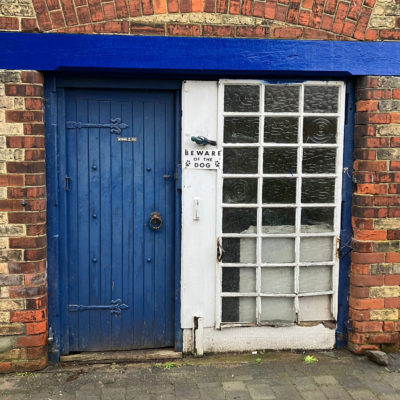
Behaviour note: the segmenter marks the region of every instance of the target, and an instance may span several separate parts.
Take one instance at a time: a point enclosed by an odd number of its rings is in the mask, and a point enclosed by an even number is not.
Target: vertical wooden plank
[[[69,191],[64,190],[67,183],[63,182],[62,189],[65,193],[67,198],[67,217],[68,223],[67,227],[68,247],[67,265],[68,281],[68,304],[79,304],[79,285],[78,287],[79,273],[77,255],[78,242],[77,227],[77,182],[77,155],[76,151],[77,129],[69,129],[64,132],[64,139],[66,143],[66,169],[64,175],[71,177],[68,183]],[[78,348],[79,342],[78,338],[75,333],[79,323],[79,318],[76,313],[70,312],[69,314],[70,336],[69,341],[71,350]],[[77,117],[78,100],[74,97],[68,97],[66,105],[66,121],[75,121]]]
[[[98,218],[93,216],[99,214],[100,191],[99,164],[99,142],[100,128],[90,128],[88,134],[88,166],[89,188],[88,198],[89,198],[88,218],[89,232],[89,253],[90,261],[88,267],[89,269],[90,305],[98,305],[102,304],[100,287],[101,283],[101,274],[100,270],[101,266],[100,241],[100,222]],[[99,333],[101,327],[100,320],[102,311],[93,310],[88,312],[89,314],[90,336],[88,346],[88,350],[95,350],[102,347],[98,331]],[[100,119],[99,101],[93,98],[89,100],[88,109],[88,122],[98,124]]]
[[[146,224],[147,218],[145,214],[144,199],[144,180],[147,173],[144,167],[144,154],[145,150],[144,139],[144,116],[143,101],[137,96],[133,96],[134,100],[132,106],[132,121],[134,128],[134,135],[139,140],[133,145],[134,159],[133,180],[134,184],[133,199],[134,239],[133,244],[133,305],[132,303],[133,311],[133,345],[136,347],[142,347],[144,342],[144,329],[143,325],[144,303],[144,271],[148,266],[145,256],[144,241],[144,232],[147,228]]]
[[[111,246],[112,232],[111,197],[111,141],[116,139],[110,134],[109,129],[100,129],[100,156],[99,163],[100,185],[100,209],[97,214],[100,221],[101,237],[100,241],[101,285],[101,304],[110,304],[112,298],[111,291],[111,281],[112,259]],[[111,322],[112,316],[110,312],[104,311],[101,314],[101,327],[98,333],[101,339],[101,343],[105,349],[111,349]],[[100,103],[100,123],[109,123],[111,116],[111,101],[104,101]]]
[[[77,142],[76,146],[77,162],[77,172],[76,183],[74,187],[77,191],[76,205],[77,215],[77,227],[75,232],[77,232],[77,261],[76,265],[78,277],[79,298],[77,304],[86,305],[90,305],[90,278],[89,267],[91,262],[88,244],[89,244],[89,193],[88,154],[89,150],[88,145],[88,140],[89,132],[87,128],[77,130]],[[79,349],[83,351],[88,349],[88,341],[90,330],[88,312],[78,312],[79,324],[78,332],[79,338]],[[81,94],[80,94],[77,100],[77,121],[88,121],[88,104]]]
[[[174,306],[175,270],[174,272],[175,262],[175,242],[174,238],[176,229],[175,220],[175,182],[174,178],[175,168],[175,117],[174,96],[171,92],[166,95],[166,113],[165,117],[166,141],[165,146],[166,168],[166,173],[172,177],[165,180],[166,212],[165,241],[165,283],[164,301],[165,303],[165,326],[164,345],[174,346],[174,321],[175,319]]]
[[[123,215],[122,194],[123,184],[121,171],[124,166],[123,161],[121,143],[111,138],[111,197],[112,219],[112,243],[111,247],[112,257],[111,291],[112,295],[112,300],[122,299],[123,295],[122,290],[122,277],[123,261],[122,246],[123,238],[122,234],[123,228]],[[117,349],[122,332],[121,317],[116,314],[111,316],[112,324],[112,347]],[[112,100],[111,107],[111,118],[121,118],[121,103]]]
[[[154,309],[155,305],[154,296],[154,276],[155,254],[155,233],[148,225],[148,220],[151,212],[156,211],[155,206],[155,165],[156,149],[154,125],[154,102],[144,102],[144,165],[146,170],[144,180],[144,193],[145,199],[144,216],[146,226],[144,230],[144,254],[146,261],[144,273],[144,322],[144,347],[151,346],[154,340]]]
[[[122,242],[123,249],[122,250],[123,259],[122,268],[122,302],[128,305],[128,309],[122,312],[120,317],[122,325],[122,334],[118,345],[120,349],[128,349],[132,347],[133,309],[133,249],[135,245],[133,221],[133,193],[134,189],[133,178],[133,147],[137,143],[129,142],[119,142],[121,148],[122,154],[121,173],[123,182],[122,189],[122,207],[123,219]],[[134,136],[134,129],[132,123],[132,101],[124,96],[124,100],[121,104],[121,121],[129,126],[121,132],[121,136],[126,137],[130,137]]]
[[[60,251],[59,256],[60,266],[59,291],[57,295],[61,296],[60,301],[60,310],[63,310],[60,326],[61,332],[61,354],[67,354],[70,350],[70,338],[71,330],[69,326],[69,316],[67,310],[69,301],[68,272],[69,253],[68,226],[66,222],[68,219],[68,194],[65,190],[65,178],[67,174],[67,156],[68,152],[67,147],[65,127],[68,100],[66,100],[66,94],[64,90],[60,90],[57,107],[59,129],[60,127],[58,142],[60,151],[59,156],[59,207],[60,245],[59,247]],[[75,109],[73,105],[71,108],[72,115],[75,115]]]
[[[154,161],[154,174],[155,210],[159,212],[163,220],[163,225],[160,230],[154,232],[155,247],[154,250],[154,296],[155,300],[154,319],[154,336],[156,345],[160,345],[164,340],[166,328],[166,306],[165,302],[167,281],[166,283],[166,266],[168,262],[166,258],[166,231],[167,227],[170,222],[170,216],[166,211],[166,192],[167,180],[163,178],[163,175],[168,173],[166,162],[166,111],[165,96],[160,94],[155,100],[154,127],[156,155]]]

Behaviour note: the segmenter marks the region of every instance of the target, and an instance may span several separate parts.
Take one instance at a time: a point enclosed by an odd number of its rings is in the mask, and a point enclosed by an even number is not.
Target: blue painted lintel
[[[0,36],[0,47],[2,51],[0,62],[0,69],[29,69],[45,71],[60,71],[111,70],[166,75],[171,74],[205,76],[231,76],[294,75],[334,75],[338,76],[371,75],[400,75],[400,42],[307,41],[255,39],[190,38],[180,37],[158,37],[107,35],[43,34],[16,33],[2,32]]]

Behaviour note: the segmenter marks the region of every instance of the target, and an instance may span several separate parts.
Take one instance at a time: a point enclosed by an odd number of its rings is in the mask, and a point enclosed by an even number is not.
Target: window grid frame
[[[337,314],[337,303],[339,260],[337,253],[340,231],[340,214],[343,154],[345,98],[345,83],[341,81],[321,81],[287,82],[283,81],[270,83],[265,81],[253,80],[220,80],[218,90],[218,127],[217,142],[220,148],[258,148],[258,174],[224,174],[222,168],[217,171],[217,236],[223,245],[223,238],[256,238],[256,263],[231,263],[217,262],[216,269],[216,329],[232,326],[254,326],[271,325],[271,323],[261,321],[261,298],[294,298],[294,304],[296,319],[295,323],[299,323],[299,297],[305,297],[330,295],[331,301],[331,314],[336,320]],[[259,112],[224,112],[224,85],[259,85]],[[294,85],[300,88],[299,108],[298,112],[265,112],[265,85]],[[303,112],[304,106],[304,86],[324,86],[326,85],[339,87],[337,113],[317,113]],[[250,116],[259,118],[258,142],[246,143],[223,143],[224,127],[224,117],[246,117]],[[337,117],[336,138],[336,143],[317,144],[313,143],[302,143],[304,118],[309,116],[316,117]],[[222,233],[222,216],[223,208],[257,208],[257,227],[255,234]],[[264,148],[297,148],[297,171],[293,174],[270,174],[260,173],[263,169],[263,156]],[[298,117],[298,134],[296,143],[280,143],[264,142],[264,121],[267,116],[278,117]],[[296,203],[262,203],[262,192],[263,178],[289,177],[296,179]],[[257,203],[224,203],[222,198],[223,194],[223,182],[224,178],[250,178],[257,179]],[[222,300],[226,297],[239,297],[256,298],[256,323],[240,322],[222,322]],[[295,232],[279,234],[262,234],[262,208],[295,208]],[[294,269],[294,293],[282,294],[269,294],[261,292],[261,273],[264,268],[280,268],[289,267]],[[336,164],[335,173],[322,173],[314,174],[302,172],[303,157],[303,148],[336,148]],[[302,179],[311,178],[335,178],[335,184],[334,203],[301,203],[301,197]],[[334,209],[334,224],[332,232],[314,233],[301,232],[301,211],[302,207],[326,207]],[[222,292],[222,269],[227,267],[232,268],[256,268],[256,292]],[[262,239],[267,238],[295,238],[295,257],[294,262],[286,263],[270,263],[262,262]],[[302,266],[331,266],[332,290],[300,293],[300,282],[299,271]],[[300,242],[303,237],[332,237],[332,261],[320,262],[300,262]]]

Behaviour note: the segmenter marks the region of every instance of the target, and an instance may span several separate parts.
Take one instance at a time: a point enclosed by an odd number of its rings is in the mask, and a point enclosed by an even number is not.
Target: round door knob
[[[162,227],[163,223],[163,221],[160,213],[158,212],[152,212],[150,216],[149,224],[150,228],[154,230],[158,230]]]
[[[95,258],[92,258],[92,262],[95,263],[97,262],[97,258],[93,257]]]

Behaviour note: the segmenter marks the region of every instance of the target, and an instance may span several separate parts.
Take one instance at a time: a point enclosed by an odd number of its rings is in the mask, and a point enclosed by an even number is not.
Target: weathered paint
[[[266,74],[311,74],[344,76],[349,75],[400,75],[400,42],[389,42],[311,41],[235,39],[196,38],[178,37],[135,37],[112,35],[91,35],[25,34],[0,32],[0,46],[2,50],[0,68],[11,69],[35,69],[44,71],[77,70],[123,70],[157,74],[187,74],[222,76],[252,76]]]
[[[179,116],[174,112],[179,104],[176,91],[168,89],[177,85],[167,85],[166,90],[151,91],[69,90],[64,88],[68,83],[68,79],[48,87],[47,94],[59,106],[55,110],[49,106],[47,115],[49,127],[54,129],[48,139],[49,239],[49,273],[54,280],[49,287],[50,294],[61,299],[60,304],[55,303],[49,310],[51,330],[55,333],[55,341],[51,348],[53,359],[58,359],[59,350],[65,354],[72,350],[138,348],[170,346],[180,347],[180,334],[175,325],[179,325],[179,290],[176,297],[176,277],[179,281],[179,263],[175,253],[179,246],[180,231],[174,227],[180,220],[180,195],[176,188],[174,177],[178,161],[175,156],[180,147],[175,133],[179,127]],[[90,203],[90,222],[95,222],[107,214],[125,212],[120,234],[127,244],[126,251],[118,248],[118,234],[112,239],[112,244],[104,243],[96,250],[96,229],[89,229],[90,247],[87,252],[91,268],[77,280],[80,285],[64,285],[69,279],[76,280],[77,270],[73,268],[74,279],[69,272],[75,256],[84,257],[85,253],[69,248],[75,244],[77,235],[71,233],[85,230],[86,216],[80,216],[78,225],[65,232],[58,224],[65,216],[62,210],[73,205],[66,199],[77,187],[79,181],[84,192],[84,177],[89,174],[81,170],[78,181],[72,170],[69,191],[65,192],[66,158],[69,166],[74,168],[74,141],[65,144],[65,137],[87,135],[92,136],[86,163],[90,175],[97,172],[105,174],[99,183],[97,178],[90,179],[90,185],[102,185],[102,197],[107,197],[107,177],[112,173],[113,199],[100,199],[102,209],[96,213],[92,208],[97,206],[94,198]],[[108,115],[110,107],[116,113],[122,112],[133,128],[125,127],[120,134],[111,134],[109,128],[74,129],[72,122],[109,123],[104,118]],[[128,264],[133,260],[134,269],[124,268],[125,276],[107,272],[106,258],[110,246],[117,255],[122,251],[121,263]],[[118,297],[129,307],[123,307],[120,314],[110,315],[110,310],[84,311],[87,306],[111,304]],[[164,219],[164,226],[158,231],[152,231],[148,225],[148,216],[158,207]],[[134,229],[135,235],[129,234],[129,217],[132,213],[134,203],[134,224],[140,224]],[[86,82],[80,81],[78,86],[99,88],[104,81]],[[118,183],[118,159],[124,166],[121,173],[125,182],[121,188]],[[136,89],[143,88],[144,82],[129,81],[126,86]],[[73,324],[80,314],[83,320],[90,320],[82,335],[83,324]],[[97,146],[100,132],[103,159],[90,159],[99,155]],[[111,143],[112,150],[111,165],[107,165],[107,143]],[[78,147],[81,160],[85,160],[84,140]],[[137,137],[137,142],[122,142],[117,140],[121,137]],[[95,331],[110,332],[111,336],[107,339],[102,335],[92,336]],[[118,187],[122,190],[123,201],[118,209]],[[105,222],[100,235],[105,237],[109,231]],[[119,146],[125,149],[121,157],[116,157]],[[72,299],[75,292],[74,287],[79,287],[79,297]],[[70,113],[66,119],[63,115],[65,104]],[[97,274],[94,267],[98,264],[102,269],[102,274]],[[86,208],[83,200],[78,203],[78,210]],[[91,290],[84,288],[84,280],[90,282]],[[71,309],[68,318],[60,310]],[[72,211],[68,224],[75,224]],[[101,121],[96,119],[96,110],[100,110]],[[72,238],[72,244],[66,247],[67,237]],[[158,112],[160,118],[151,119],[154,112]],[[67,125],[65,136],[63,130],[66,120],[70,121]],[[90,115],[85,115],[85,110],[93,108]],[[55,163],[56,156],[60,155],[61,163]],[[128,110],[133,102],[133,116]],[[90,195],[98,193],[95,186]],[[113,228],[122,222],[115,221]],[[119,329],[118,319],[123,320]],[[148,87],[157,86],[149,82]],[[105,326],[95,328],[99,323]],[[53,172],[55,166],[61,167]],[[129,179],[134,175],[134,182]],[[110,290],[115,293],[110,297]]]

